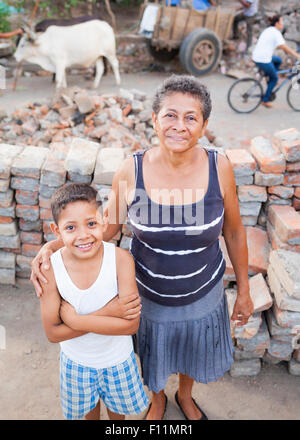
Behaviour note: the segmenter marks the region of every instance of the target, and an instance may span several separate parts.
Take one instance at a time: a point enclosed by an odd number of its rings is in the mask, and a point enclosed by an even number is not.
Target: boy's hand
[[[64,300],[61,301],[60,312],[60,316],[62,320],[66,325],[75,330],[76,330],[76,326],[78,315],[74,307],[69,303]]]
[[[130,320],[135,319],[140,315],[141,311],[141,300],[138,294],[135,293],[130,295],[119,298],[119,295],[116,296],[101,309],[99,311],[92,313],[95,315],[109,316],[114,317],[126,319]]]

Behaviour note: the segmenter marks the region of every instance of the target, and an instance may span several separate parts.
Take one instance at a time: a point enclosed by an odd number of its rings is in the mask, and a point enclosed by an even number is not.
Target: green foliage
[[[0,32],[8,32],[12,29],[11,28],[9,21],[7,20],[7,16],[8,18],[10,14],[8,9],[4,6],[0,5]]]

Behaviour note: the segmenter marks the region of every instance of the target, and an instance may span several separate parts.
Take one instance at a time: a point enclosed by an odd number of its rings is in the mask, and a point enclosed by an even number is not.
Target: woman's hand
[[[249,317],[253,314],[253,309],[254,309],[252,300],[249,293],[244,294],[240,294],[238,293],[231,318],[231,321],[236,323],[234,324],[239,327],[240,326],[245,325],[248,321]]]
[[[141,311],[141,300],[138,294],[136,293],[130,295],[121,297],[121,298],[117,295],[101,309],[91,314],[96,315],[108,316],[126,319],[130,320],[135,319],[140,315]]]
[[[47,279],[42,274],[40,269],[41,265],[46,272],[50,267],[50,257],[52,253],[61,248],[63,244],[60,240],[54,240],[45,244],[40,250],[36,256],[33,260],[31,264],[31,270],[32,268],[30,280],[33,285],[37,295],[39,298],[43,293],[43,289],[41,283],[47,283]]]
[[[66,325],[74,330],[78,330],[77,326],[78,322],[78,318],[79,316],[76,311],[74,307],[69,303],[64,300],[61,301],[60,311],[60,315],[61,319]]]

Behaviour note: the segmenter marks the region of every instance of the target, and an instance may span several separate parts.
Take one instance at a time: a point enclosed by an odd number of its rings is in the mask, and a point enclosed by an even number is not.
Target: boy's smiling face
[[[62,239],[67,249],[75,258],[82,259],[89,259],[93,257],[98,253],[102,246],[103,234],[106,228],[98,207],[96,203],[84,201],[77,201],[68,204],[60,213],[58,221],[58,225],[52,223],[51,227],[56,236]]]

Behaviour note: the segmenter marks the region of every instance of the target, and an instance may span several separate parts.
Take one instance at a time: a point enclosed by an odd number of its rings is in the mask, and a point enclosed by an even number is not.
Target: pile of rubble
[[[65,90],[60,99],[53,105],[48,102],[44,104],[34,102],[16,110],[9,116],[3,110],[0,116],[0,137],[3,142],[47,147],[52,142],[62,141],[67,138],[83,136],[87,139],[114,147],[124,147],[128,150],[146,148],[157,141],[151,122],[151,103],[147,98],[146,94],[137,90],[129,90],[120,89],[119,96],[109,95],[92,95],[77,87]]]
[[[0,127],[4,140],[0,147],[0,275],[2,284],[13,284],[28,280],[31,270],[31,261],[45,242],[54,239],[50,227],[52,216],[50,207],[51,197],[56,188],[67,182],[90,182],[99,192],[104,200],[108,199],[114,174],[124,159],[135,151],[158,146],[158,139],[152,127],[150,102],[145,94],[137,90],[121,90],[119,96],[109,95],[91,95],[80,89],[74,88],[64,94],[55,105],[37,103],[15,111],[13,115],[2,119]],[[232,329],[235,352],[235,361],[229,373],[233,376],[258,374],[261,367],[261,360],[274,363],[287,361],[290,374],[300,375],[300,277],[300,132],[292,128],[274,133],[272,141],[260,136],[252,139],[249,151],[242,149],[222,150],[206,139],[198,140],[209,148],[215,148],[227,157],[233,166],[242,220],[246,230],[249,254],[248,274],[255,312],[246,326]],[[224,281],[230,314],[237,294],[235,275],[227,251],[224,239],[221,236],[221,245],[226,262]],[[131,237],[130,226],[126,223],[112,242],[128,250]]]

